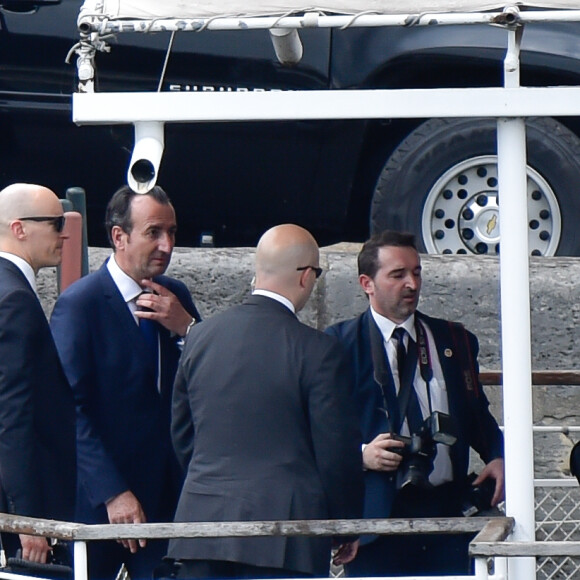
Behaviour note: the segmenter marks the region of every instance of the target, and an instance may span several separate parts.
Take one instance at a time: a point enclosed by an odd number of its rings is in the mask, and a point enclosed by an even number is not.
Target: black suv
[[[499,250],[495,121],[482,119],[387,120],[184,124],[165,125],[165,148],[158,181],[172,197],[179,218],[179,245],[198,245],[203,238],[219,245],[254,245],[267,226],[293,221],[310,229],[321,244],[362,240],[371,232],[389,227],[416,232],[422,250],[435,253],[464,253],[495,254]],[[305,29],[300,32],[305,55],[297,66],[284,66],[277,62],[268,31],[177,33],[160,89],[164,91],[250,91],[299,89],[408,88],[500,86],[508,34],[499,27],[467,25],[407,28]],[[65,58],[79,37],[76,24],[80,0],[0,0],[0,187],[15,181],[41,182],[62,194],[68,186],[81,186],[87,191],[90,244],[107,244],[101,225],[107,199],[125,180],[134,138],[132,126],[75,126],[71,120],[71,94],[76,88],[75,55],[67,65]],[[580,237],[574,224],[580,211],[580,124],[577,118],[528,120],[529,251],[537,255],[580,255]],[[580,85],[580,23],[543,23],[526,26],[523,37],[522,86]],[[157,91],[169,43],[169,33],[123,34],[110,40],[111,54],[97,54],[97,91]]]

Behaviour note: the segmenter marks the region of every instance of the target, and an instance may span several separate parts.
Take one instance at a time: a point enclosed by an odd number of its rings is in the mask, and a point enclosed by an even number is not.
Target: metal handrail
[[[363,534],[378,534],[382,535],[428,533],[478,533],[489,523],[501,521],[511,530],[513,518],[490,517],[411,519],[300,520],[227,522],[149,523],[139,524],[85,524],[51,520],[0,513],[0,531],[12,533],[45,536],[70,541],[80,541],[116,539],[195,538],[257,536],[349,536]]]
[[[580,385],[580,370],[537,370],[532,372],[532,385],[554,386],[569,385]],[[479,372],[479,379],[483,385],[502,385],[502,371],[498,370],[488,370]]]

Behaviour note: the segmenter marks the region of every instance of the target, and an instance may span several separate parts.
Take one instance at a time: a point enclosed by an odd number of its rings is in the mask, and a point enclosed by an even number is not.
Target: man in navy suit
[[[170,439],[170,410],[173,382],[184,336],[200,317],[184,284],[163,275],[169,264],[175,242],[176,224],[175,212],[165,192],[158,186],[145,195],[136,194],[125,186],[112,197],[107,208],[106,226],[114,253],[99,270],[71,285],[58,299],[51,320],[54,337],[76,400],[79,479],[77,520],[87,523],[135,523],[171,521],[182,480]],[[92,542],[89,546],[89,572],[92,579],[112,579],[123,562],[132,579],[148,578],[166,551],[166,543],[159,541]]]
[[[176,521],[241,521],[343,518],[356,518],[361,516],[363,486],[361,465],[360,436],[349,396],[346,357],[338,341],[300,322],[295,314],[305,305],[320,274],[318,247],[312,235],[301,227],[286,223],[268,230],[261,238],[256,251],[255,291],[245,302],[194,327],[186,341],[175,384],[172,430],[176,453],[187,474],[176,514]],[[259,538],[171,539],[169,556],[182,562],[177,578],[257,578],[329,576],[331,540],[324,537],[277,537]],[[349,561],[356,553],[356,543],[341,539],[335,559],[339,564]]]
[[[473,485],[478,485],[489,479],[493,485],[492,506],[502,501],[504,492],[503,438],[496,422],[488,410],[488,401],[478,381],[478,345],[476,337],[459,324],[429,317],[417,311],[421,282],[421,263],[412,235],[386,231],[365,243],[358,257],[359,282],[369,299],[370,308],[355,319],[339,323],[329,328],[326,332],[339,338],[351,354],[351,379],[363,437],[363,463],[365,471],[365,518],[405,517],[453,517],[462,515],[462,498],[465,489],[470,447],[475,449],[486,464]],[[461,535],[364,537],[356,559],[347,566],[347,575],[354,576],[465,574],[470,570],[467,549],[469,538]],[[453,429],[446,428],[445,434],[454,436],[434,445],[431,437],[424,437],[421,454],[408,455],[409,447],[399,437],[419,433],[429,416],[452,419]]]
[[[76,470],[75,414],[73,397],[61,365],[48,323],[36,293],[35,277],[40,268],[58,265],[61,261],[64,220],[62,207],[56,195],[46,187],[30,184],[14,184],[0,191],[0,511],[25,516],[71,521],[74,517]],[[21,534],[17,537],[3,534],[3,545],[9,556],[22,547],[22,558],[39,563],[45,563],[51,548],[44,537]]]

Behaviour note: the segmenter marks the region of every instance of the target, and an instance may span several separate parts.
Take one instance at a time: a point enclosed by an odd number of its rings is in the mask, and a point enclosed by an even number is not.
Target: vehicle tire
[[[416,233],[419,251],[449,254],[497,254],[499,250],[499,215],[497,201],[497,160],[496,123],[494,119],[432,119],[419,126],[393,152],[381,172],[376,185],[371,206],[371,233],[392,229]],[[529,248],[531,255],[580,255],[580,228],[576,227],[580,214],[580,139],[563,125],[551,118],[531,118],[526,121],[528,190]]]

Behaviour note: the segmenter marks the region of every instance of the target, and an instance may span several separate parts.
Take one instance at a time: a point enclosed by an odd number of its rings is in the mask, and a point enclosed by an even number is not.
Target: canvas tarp
[[[319,0],[314,4],[308,4],[301,0],[218,0],[142,0],[87,0],[84,5],[84,10],[95,15],[104,15],[110,19],[134,19],[205,18],[229,16],[254,16],[294,14],[312,11],[318,11],[330,14],[356,14],[360,13],[391,14],[446,13],[477,12],[491,10],[500,10],[509,5],[554,9],[576,9],[580,8],[578,0],[529,0],[525,2],[500,2],[489,0]]]

